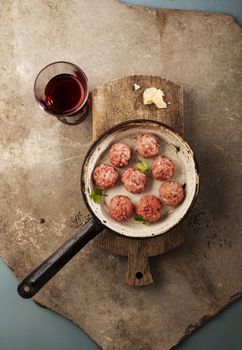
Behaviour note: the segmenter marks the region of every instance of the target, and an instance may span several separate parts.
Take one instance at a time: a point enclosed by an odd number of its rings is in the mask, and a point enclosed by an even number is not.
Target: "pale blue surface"
[[[174,348],[174,350],[242,350],[242,298],[234,304],[228,307],[204,326],[200,328],[196,331],[180,345]]]
[[[234,16],[238,22],[242,25],[242,0],[120,0],[126,3],[136,5],[141,5],[160,8],[169,9],[195,10],[204,11],[216,12],[220,12]]]
[[[17,294],[17,280],[5,264],[0,259],[0,350],[68,350],[95,350],[99,349],[95,343],[83,332],[71,322],[67,320],[55,313],[36,305],[33,301],[20,298]]]

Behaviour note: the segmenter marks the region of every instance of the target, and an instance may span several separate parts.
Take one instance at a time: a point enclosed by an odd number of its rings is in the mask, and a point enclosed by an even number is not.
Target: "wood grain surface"
[[[160,121],[172,127],[178,132],[182,134],[184,129],[183,120],[183,91],[181,87],[165,79],[159,77],[144,75],[133,75],[112,81],[98,87],[93,92],[93,138],[94,140],[109,128],[119,123],[132,119],[151,119]],[[154,104],[150,105],[143,105],[143,93],[145,89],[150,87],[154,87],[162,89],[165,93],[165,101],[170,103],[167,109],[158,109]],[[140,85],[140,89],[136,91],[134,89],[134,84]]]
[[[133,75],[109,82],[96,88],[93,92],[93,138],[94,140],[104,132],[118,123],[133,119],[148,119],[160,121],[182,134],[184,129],[183,116],[183,91],[181,87],[165,79],[159,77],[144,75]],[[141,286],[151,284],[153,279],[150,269],[148,257],[165,253],[174,248],[182,244],[184,240],[181,229],[182,223],[178,227],[161,236],[149,239],[131,239],[115,235],[107,230],[100,234],[95,241],[97,245],[111,253],[128,257],[128,266],[126,278],[127,285]],[[161,88],[165,94],[164,99],[168,104],[166,109],[158,109],[154,104],[150,105],[143,105],[143,93],[145,89],[150,87]],[[139,90],[134,90],[134,83],[140,86]]]

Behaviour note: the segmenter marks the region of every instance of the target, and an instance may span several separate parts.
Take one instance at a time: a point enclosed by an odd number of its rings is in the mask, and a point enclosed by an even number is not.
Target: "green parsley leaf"
[[[151,169],[145,162],[137,161],[137,163],[135,165],[136,168],[141,171],[147,174],[148,173],[152,170]]]
[[[108,196],[104,194],[102,189],[98,188],[95,188],[92,192],[90,196],[90,197],[95,203],[99,204],[101,203],[104,196]]]
[[[140,222],[141,222],[146,225],[149,225],[149,222],[142,217],[138,215],[135,215],[134,218],[135,221]]]

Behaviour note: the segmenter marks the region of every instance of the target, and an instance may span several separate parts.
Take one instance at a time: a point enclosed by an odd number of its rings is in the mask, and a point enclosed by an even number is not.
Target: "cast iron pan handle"
[[[67,241],[50,256],[42,263],[21,282],[18,287],[18,294],[22,297],[27,299],[33,297],[54,275],[74,256],[92,239],[99,233],[103,230],[104,226],[99,222],[92,218],[84,225],[80,229],[72,238]]]

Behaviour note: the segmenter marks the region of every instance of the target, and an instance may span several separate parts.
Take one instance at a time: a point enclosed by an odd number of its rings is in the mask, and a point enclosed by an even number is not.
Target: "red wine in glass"
[[[89,93],[88,80],[84,72],[79,67],[72,63],[63,61],[60,61],[49,64],[40,71],[36,78],[34,86],[34,91],[35,97],[41,108],[45,110],[48,113],[56,117],[65,124],[73,125],[78,124],[84,120],[87,117],[89,109],[89,105],[88,101]]]
[[[45,105],[48,110],[53,113],[60,114],[68,114],[74,112],[80,108],[85,98],[85,94],[84,89],[79,79],[72,75],[68,74],[60,74],[53,77],[47,84],[45,89],[46,101]]]

